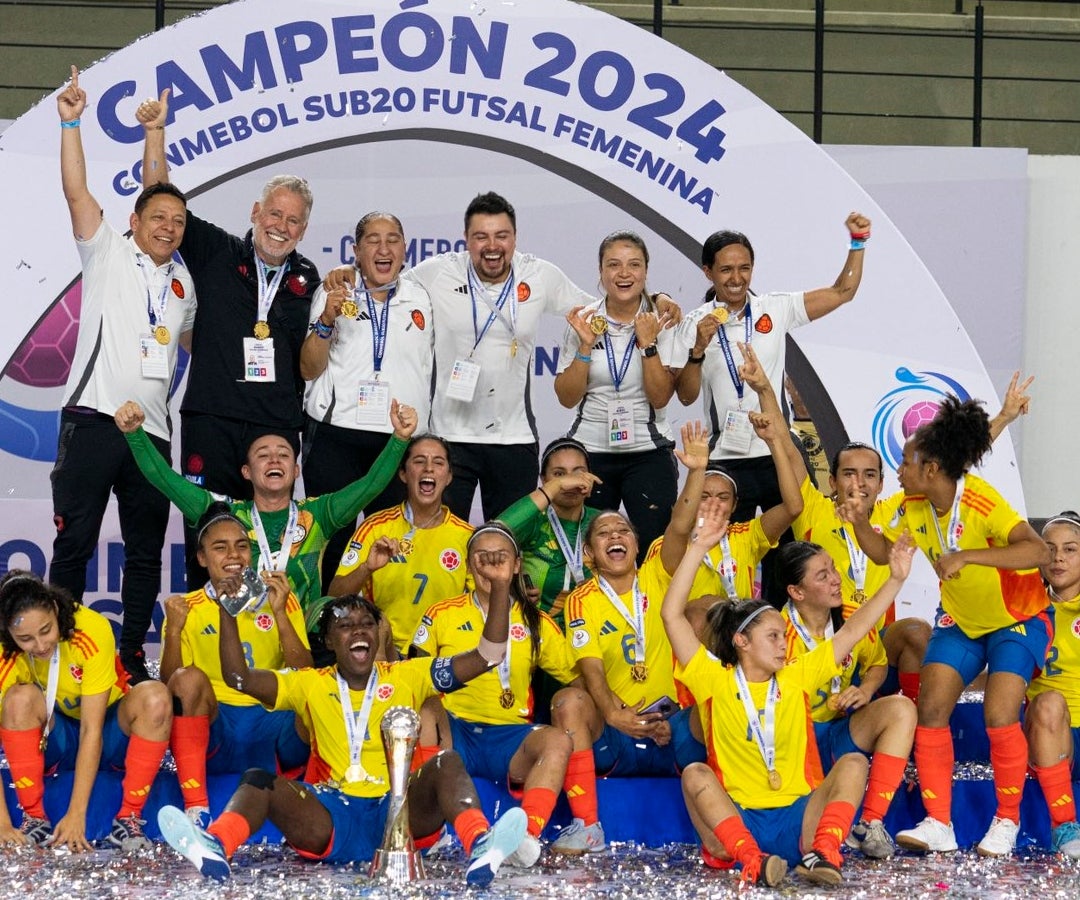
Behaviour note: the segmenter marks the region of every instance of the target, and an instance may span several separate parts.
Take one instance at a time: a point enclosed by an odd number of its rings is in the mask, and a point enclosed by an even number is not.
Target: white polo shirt
[[[778,397],[783,397],[786,341],[788,332],[809,322],[803,292],[773,293],[750,297],[739,315],[730,317],[723,327],[729,343],[732,358],[736,368],[743,363],[736,343],[749,341]],[[705,416],[710,428],[710,459],[733,459],[769,456],[768,446],[754,433],[748,454],[740,454],[721,449],[720,433],[728,410],[740,408],[740,401],[718,336],[708,346],[702,368],[702,396]],[[687,314],[675,330],[679,345],[677,355],[683,358],[675,365],[685,365],[686,354],[693,348],[698,322],[719,305],[715,301],[709,301]],[[752,388],[744,385],[741,409],[748,411],[760,411],[759,398]],[[745,313],[748,306],[752,316],[748,335]]]
[[[168,413],[168,393],[176,368],[179,335],[193,327],[196,307],[195,289],[190,274],[178,255],[162,266],[155,266],[151,258],[140,250],[132,238],[125,238],[104,220],[88,240],[76,240],[83,271],[78,337],[65,392],[64,406],[83,406],[111,416],[125,401],[134,400],[144,409],[146,431],[167,441],[171,436],[171,424]],[[141,338],[151,336],[150,308],[158,309],[164,295],[165,314],[159,323],[169,328],[170,338],[165,348],[168,378],[150,378],[143,375]]]
[[[383,425],[360,424],[358,420],[359,384],[375,380],[375,330],[366,300],[360,294],[356,319],[338,316],[330,343],[328,363],[323,372],[306,385],[304,411],[315,420],[341,427],[390,434],[393,430],[388,411]],[[425,290],[413,281],[400,280],[386,310],[387,332],[378,380],[389,384],[391,397],[417,410],[419,432],[427,431],[430,409],[431,376],[433,364],[434,332],[431,303]],[[313,298],[309,320],[314,323],[325,309],[326,292],[320,285]],[[376,316],[384,315],[384,303],[372,298]]]
[[[531,444],[538,440],[531,404],[530,381],[533,353],[540,317],[545,314],[564,316],[572,307],[585,305],[593,300],[552,263],[515,251],[508,298],[499,318],[492,322],[477,346],[476,340],[507,284],[483,285],[487,298],[471,295],[468,278],[469,254],[465,251],[438,255],[422,262],[401,276],[423,285],[431,300],[435,322],[435,378],[431,418],[432,430],[448,440],[462,443]],[[481,367],[472,401],[449,398],[445,392],[455,360],[470,359]],[[515,340],[517,353],[510,353]]]
[[[592,351],[586,394],[578,406],[568,435],[582,442],[588,450],[595,452],[636,452],[674,446],[673,436],[666,418],[666,408],[654,409],[649,403],[644,390],[644,361],[638,349],[631,350],[629,364],[619,390],[615,390],[605,339],[609,341],[616,372],[620,368],[628,347],[635,342],[634,322],[623,324],[609,320],[607,334],[596,338]],[[634,427],[634,440],[615,447],[609,444],[610,422],[608,416],[609,403],[619,398],[632,407]],[[658,355],[663,366],[670,366],[677,355],[674,329],[662,329],[657,336]],[[580,339],[572,327],[568,326],[560,352],[558,371],[563,372],[572,364],[580,344]],[[594,311],[605,312],[605,302],[600,300],[590,304],[585,313],[586,317]]]

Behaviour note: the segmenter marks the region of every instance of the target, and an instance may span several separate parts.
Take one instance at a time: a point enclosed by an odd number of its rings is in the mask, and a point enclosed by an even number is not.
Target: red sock
[[[1019,822],[1022,794],[1027,770],[1028,748],[1026,737],[1018,722],[1005,726],[986,728],[990,743],[990,754],[997,800],[996,816]]]
[[[920,674],[917,670],[916,672],[898,672],[898,679],[902,695],[910,699],[917,704],[920,690]]]
[[[40,728],[22,730],[0,729],[0,739],[8,762],[11,775],[19,803],[25,814],[37,818],[46,819],[43,805],[44,787],[44,755],[40,745],[42,733]]]
[[[733,815],[723,820],[713,829],[713,833],[721,843],[727,853],[736,862],[746,866],[760,858],[762,852],[756,841],[739,816]]]
[[[1049,811],[1052,827],[1077,819],[1071,774],[1071,761],[1066,759],[1046,767],[1031,766],[1043,792]]]
[[[206,760],[210,728],[209,715],[200,716],[175,716],[173,720],[170,746],[176,763],[177,775],[185,808],[200,807],[209,807],[209,801],[206,780]]]
[[[869,822],[882,820],[887,812],[897,789],[903,777],[906,766],[906,759],[880,752],[874,752],[869,772],[868,786],[864,797],[862,818]]]
[[[951,733],[948,727],[936,728],[917,726],[915,735],[914,754],[923,803],[928,815],[945,824],[951,823],[951,796],[954,759],[954,751]]]
[[[473,808],[467,808],[457,815],[452,824],[455,831],[463,846],[466,856],[470,854],[474,841],[481,835],[489,829],[490,825],[487,819],[481,810]]]
[[[169,742],[166,740],[152,741],[134,734],[130,737],[125,759],[125,774],[122,782],[123,800],[116,818],[126,818],[133,815],[138,816],[145,805],[154,779],[161,767],[161,763]]]
[[[443,749],[437,745],[417,745],[414,751],[410,771],[415,772],[431,759],[438,755]]]
[[[842,865],[841,845],[849,833],[855,814],[855,806],[845,801],[832,801],[825,806],[814,833],[812,846],[830,862],[838,867]]]
[[[247,820],[240,813],[226,811],[210,825],[207,832],[218,838],[223,847],[226,858],[231,859],[237,848],[243,844],[251,835],[251,828]]]
[[[592,748],[572,752],[569,758],[563,786],[572,815],[582,820],[586,827],[598,821],[598,804],[595,765]]]
[[[557,794],[547,788],[537,787],[526,790],[523,795],[521,806],[528,818],[527,832],[535,837],[539,837],[550,817],[557,800]]]
[[[722,859],[712,854],[703,844],[701,847],[701,854],[704,864],[708,867],[721,870],[728,870],[734,867],[735,863],[734,859]]]

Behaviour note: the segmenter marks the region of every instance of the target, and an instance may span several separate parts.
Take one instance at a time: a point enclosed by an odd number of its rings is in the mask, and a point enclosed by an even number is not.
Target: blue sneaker
[[[501,816],[490,829],[475,840],[469,859],[466,874],[466,882],[469,887],[484,887],[490,884],[503,861],[519,846],[527,830],[527,816],[520,807],[514,807]]]
[[[1080,859],[1080,825],[1075,820],[1063,823],[1055,827],[1052,832],[1051,846],[1053,850],[1073,859]]]
[[[197,826],[182,809],[171,806],[163,806],[158,813],[158,825],[163,837],[169,845],[193,864],[202,875],[222,882],[230,877],[230,866],[220,842],[217,838]]]

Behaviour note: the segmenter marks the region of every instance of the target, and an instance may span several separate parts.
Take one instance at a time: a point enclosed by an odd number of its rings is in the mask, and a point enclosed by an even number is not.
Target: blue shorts
[[[873,700],[882,697],[895,695],[901,693],[901,688],[899,678],[899,669],[894,665],[890,664],[887,668],[887,673],[883,682],[874,695]]]
[[[300,783],[294,783],[297,788],[308,788],[330,814],[333,828],[329,847],[320,855],[294,848],[299,855],[306,859],[334,864],[344,864],[370,861],[381,844],[389,809],[390,793],[377,798],[365,798],[350,796],[334,788]]]
[[[958,672],[964,684],[968,684],[987,666],[990,674],[1002,672],[1016,674],[1028,682],[1041,670],[1054,638],[1053,609],[1048,609],[1026,621],[988,633],[978,638],[970,638],[939,606],[935,618],[935,622],[923,664],[938,663],[948,666]]]
[[[509,785],[508,769],[511,759],[531,732],[540,726],[528,724],[494,724],[470,722],[448,713],[453,749],[461,756],[469,776],[481,777]]]
[[[80,720],[68,716],[60,712],[55,712],[53,727],[49,734],[45,754],[45,772],[74,771],[79,744]],[[102,750],[98,771],[124,771],[129,738],[121,729],[118,720],[120,700],[107,708],[102,731]]]
[[[802,858],[801,835],[805,810],[811,795],[807,794],[799,798],[789,806],[769,809],[745,809],[735,804],[742,820],[764,853],[780,855],[791,865],[797,865]]]
[[[1072,770],[1072,781],[1080,780],[1080,727],[1071,727],[1073,747]]]
[[[258,705],[238,706],[219,704],[217,718],[211,723],[207,751],[207,773],[212,774],[242,772],[249,768],[256,767],[272,771],[288,772],[302,768],[309,758],[310,749],[297,732],[294,713],[290,711],[271,712]]]
[[[692,762],[705,762],[707,757],[705,745],[692,736],[689,723],[691,708],[685,708],[674,714],[669,720],[672,736],[668,744],[660,746],[650,739],[636,739],[607,724],[593,747],[597,775],[619,777],[656,775],[661,776],[677,775]]]
[[[813,727],[824,774],[828,774],[835,762],[842,756],[849,753],[859,753],[869,758],[870,753],[861,749],[853,740],[850,733],[850,717],[842,716],[828,722],[814,722]]]

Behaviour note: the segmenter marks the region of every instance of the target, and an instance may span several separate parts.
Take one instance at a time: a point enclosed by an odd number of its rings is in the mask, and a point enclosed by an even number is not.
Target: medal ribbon
[[[365,689],[364,699],[359,712],[353,712],[351,703],[349,686],[340,673],[336,674],[350,758],[350,768],[357,765],[364,774],[363,781],[378,781],[364,770],[360,763],[363,744],[368,725],[378,679],[377,667],[374,663]]]
[[[549,504],[546,514],[560,550],[566,562],[566,573],[568,578],[564,579],[564,589],[571,587],[568,580],[571,576],[575,586],[584,580],[583,551],[583,531],[582,522],[579,522],[574,549],[571,549],[569,539],[564,530],[561,522],[552,507]]]
[[[728,600],[734,600],[738,597],[735,580],[737,567],[730,550],[730,543],[726,532],[719,544],[721,559],[719,566],[714,565],[708,553],[704,558],[703,562],[705,566],[719,575],[722,581]]]
[[[931,515],[942,549],[942,553],[959,551],[959,538],[962,527],[960,519],[960,504],[964,492],[966,478],[962,475],[957,484],[955,497],[952,505],[949,522],[947,539],[942,533],[936,512],[928,499],[927,501],[931,509]]]
[[[604,334],[604,343],[609,372],[617,395],[629,367],[635,348],[635,339],[632,333],[617,371],[613,345],[611,339],[611,329]]]
[[[390,303],[396,291],[396,280],[390,287],[379,288],[388,292],[380,310],[376,311],[376,304],[372,296],[374,292],[367,289],[366,285],[354,291],[354,295],[364,293],[371,323],[372,332],[374,372],[377,380],[380,372],[385,352],[389,329],[388,320]]]
[[[807,648],[812,651],[818,646],[818,642],[814,639],[805,625],[793,603],[789,600],[785,607],[786,611],[794,629]],[[838,676],[834,676],[830,682],[830,692],[834,694],[839,693],[842,679]],[[830,617],[825,627],[825,636],[827,640],[834,636],[834,628]]]
[[[601,590],[620,614],[635,632],[635,664],[645,664],[645,633],[644,610],[644,596],[640,589],[636,575],[632,587],[634,607],[633,615],[626,607],[619,596],[605,579],[600,575],[596,575],[597,581]]]
[[[511,641],[508,633],[506,644],[506,651],[503,660],[497,665],[496,669],[501,688],[504,692],[510,690]],[[484,623],[486,626],[487,615],[479,601],[474,590],[471,596],[474,604],[479,612]]]
[[[730,377],[735,388],[740,405],[743,399],[745,386],[738,373],[738,368],[735,363],[729,340],[726,333],[725,325],[720,325],[717,331],[717,337]],[[752,311],[749,297],[746,302],[744,319],[745,335],[744,343],[750,345],[752,337]]]
[[[738,692],[748,719],[748,725],[767,770],[771,772],[775,771],[775,709],[780,693],[777,679],[774,674],[770,680],[764,712],[764,726],[760,720],[756,709],[741,665],[736,665],[735,672]]]
[[[284,262],[282,266],[278,268],[268,285],[267,276],[268,267],[259,255],[254,253],[257,272],[257,287],[258,291],[257,312],[257,322],[268,322],[269,311],[281,283],[288,269],[288,261]]]
[[[841,530],[847,546],[851,571],[856,591],[860,593],[864,592],[867,573],[867,556],[851,537],[846,524],[841,523]]]
[[[260,566],[269,571],[285,571],[290,558],[290,554],[298,518],[298,507],[295,501],[290,501],[289,513],[287,523],[281,539],[280,549],[276,555],[271,552],[269,543],[257,507],[252,503],[250,514],[260,553]]]
[[[468,286],[471,299],[475,341],[470,357],[497,318],[509,332],[512,340],[516,337],[516,302],[510,305],[509,321],[503,316],[502,312],[515,286],[516,285],[512,268],[498,298],[493,304],[486,288],[481,282],[470,260],[468,267]],[[477,294],[491,311],[483,327],[479,328],[477,316]]]
[[[60,646],[58,641],[50,659],[47,680],[45,701],[46,719],[43,729],[41,740],[42,746],[46,742],[50,731],[50,722],[54,714],[54,708],[58,691]],[[28,651],[26,655],[30,670],[37,681],[35,662]]]
[[[152,279],[151,273],[147,269],[142,260],[143,254],[137,252],[136,261],[143,278],[146,287],[148,315],[151,329],[155,328],[159,323],[163,325],[168,303],[168,295],[171,285],[174,263],[170,262],[164,274],[164,284],[156,305],[153,300]],[[155,266],[155,274],[159,271]]]

